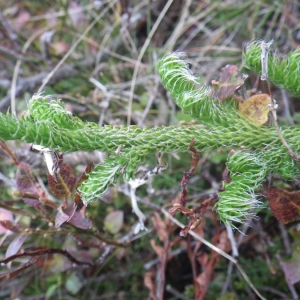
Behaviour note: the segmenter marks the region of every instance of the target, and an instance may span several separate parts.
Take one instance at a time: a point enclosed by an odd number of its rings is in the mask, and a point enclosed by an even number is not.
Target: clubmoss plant
[[[196,148],[202,151],[224,148],[235,151],[229,155],[227,165],[230,172],[232,181],[224,184],[225,190],[219,193],[219,201],[215,204],[221,220],[234,227],[234,222],[242,223],[254,216],[253,209],[262,205],[256,198],[255,191],[269,173],[277,173],[285,179],[294,179],[300,172],[280,140],[274,127],[265,125],[260,127],[252,123],[239,113],[237,102],[232,96],[221,102],[215,98],[212,87],[199,86],[197,78],[192,73],[183,59],[185,55],[178,53],[173,53],[162,58],[158,63],[157,68],[163,84],[183,111],[198,121],[200,125],[141,128],[134,126],[106,126],[100,127],[94,123],[86,123],[68,113],[60,101],[55,101],[40,94],[33,96],[28,105],[28,114],[18,119],[8,114],[0,114],[0,140],[18,140],[43,146],[59,152],[88,151],[98,150],[108,152],[109,156],[104,163],[96,166],[79,188],[83,200],[86,205],[102,196],[110,184],[114,183],[121,173],[126,181],[134,177],[135,170],[150,156],[159,151],[164,153],[177,152],[187,152],[190,142],[194,138]],[[269,57],[268,70],[268,77],[271,82],[299,97],[300,91],[299,50],[295,50],[286,58],[279,58],[271,53]],[[259,75],[261,69],[260,56],[260,42],[252,42],[245,47],[244,60],[247,66]],[[300,136],[300,126],[281,128],[287,142],[296,153],[300,151],[299,134]]]

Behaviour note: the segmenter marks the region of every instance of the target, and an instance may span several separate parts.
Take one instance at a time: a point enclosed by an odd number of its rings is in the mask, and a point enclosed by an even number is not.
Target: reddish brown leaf
[[[59,172],[57,175],[57,182],[56,182],[54,177],[49,174],[47,175],[48,177],[49,187],[52,194],[58,198],[62,199],[67,197],[70,196],[75,183],[75,175],[74,175],[72,167],[66,164],[62,163],[59,166]]]
[[[75,213],[75,207],[71,205],[71,206],[68,207],[70,211],[70,215],[69,215],[62,210],[64,209],[60,206],[58,209],[58,211],[55,218],[55,227],[58,228],[64,223],[68,220],[69,220],[71,215]]]
[[[51,218],[52,215],[45,209],[44,205],[50,206],[51,208],[55,209],[56,207],[54,208],[55,203],[49,200],[48,199],[43,201],[43,205],[39,200],[35,199],[27,198],[23,198],[23,201],[28,205],[33,207],[37,210],[41,212],[46,218]],[[50,204],[51,202],[51,206]]]
[[[36,208],[40,208],[41,204],[42,205],[40,201],[36,199],[27,198],[23,198],[23,201],[28,205]]]
[[[157,212],[154,212],[152,219],[153,225],[157,233],[159,239],[163,242],[167,240],[168,240],[168,232],[166,223],[163,221]]]
[[[220,249],[226,252],[226,249],[229,248],[229,243],[228,245],[229,241],[228,236],[226,231],[222,231],[220,234],[219,239],[217,246]]]
[[[157,300],[156,293],[156,287],[154,283],[154,280],[156,273],[154,269],[151,270],[145,273],[144,278],[144,283],[146,287],[150,290],[150,295],[151,299],[156,300]]]
[[[243,116],[254,123],[258,126],[262,126],[264,124],[268,121],[269,108],[269,104],[271,104],[271,100],[270,95],[266,94],[259,94],[251,97],[239,105],[239,110]]]
[[[272,212],[275,217],[283,224],[287,224],[300,219],[300,191],[294,192],[289,192],[276,187],[272,186],[269,189],[268,194],[269,204]]]
[[[84,205],[83,200],[82,202],[81,196],[80,196],[78,191],[76,191],[76,193],[73,199],[74,203],[76,206],[76,211],[77,211],[81,210]]]
[[[84,215],[84,213],[86,208],[84,205],[80,211],[76,211],[72,217],[68,222],[73,225],[79,228],[86,229],[88,229],[92,227],[92,223],[91,220],[87,219]]]
[[[88,251],[81,250],[83,251],[75,250],[69,250],[68,253],[75,258],[78,262],[79,263],[80,261],[80,264],[86,264],[93,265],[93,255],[87,250]]]
[[[5,257],[9,257],[15,254],[19,251],[23,244],[26,240],[28,236],[28,234],[21,233],[21,234],[16,237],[12,242],[7,249]]]
[[[233,65],[226,65],[221,71],[221,76],[218,82],[214,81],[212,82],[214,87],[216,91],[216,94],[219,100],[222,101],[234,94],[235,90],[236,90],[243,85],[245,80],[248,76],[248,75],[240,73],[237,66]]]
[[[22,162],[18,165],[16,177],[16,182],[18,190],[22,192],[23,193],[29,193],[37,196],[38,197],[40,196],[42,192],[39,186],[39,185],[33,175],[32,172],[31,166],[24,162]]]
[[[151,239],[150,242],[151,246],[159,258],[162,258],[166,251],[164,248],[156,244],[155,240],[153,239]]]
[[[17,233],[19,233],[21,229],[12,222],[13,221],[7,220],[0,220],[0,225],[4,227],[7,230]]]
[[[11,224],[13,224],[12,221],[14,220],[13,213],[10,211],[3,208],[0,208],[0,235],[4,234],[5,233],[10,235],[11,234],[12,234],[11,230],[5,226],[5,222],[7,221]],[[3,221],[4,225],[2,227],[2,223]]]
[[[69,205],[65,210],[61,206],[58,210],[58,212],[55,219],[55,227],[58,228],[64,223],[67,221],[69,223],[73,225],[78,228],[87,229],[91,228],[92,224],[92,223],[89,219],[85,218],[84,213],[86,207],[84,206],[80,211],[76,211],[76,207],[72,204],[73,205]]]

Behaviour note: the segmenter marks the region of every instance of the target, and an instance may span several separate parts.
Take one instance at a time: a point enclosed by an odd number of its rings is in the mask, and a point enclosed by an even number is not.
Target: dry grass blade
[[[83,33],[76,41],[59,62],[47,76],[44,80],[37,93],[41,93],[50,79],[54,74],[62,65],[66,60],[79,44],[86,36],[88,33],[107,12],[107,11],[115,5],[117,1],[116,0],[114,1],[109,3],[109,5],[104,9],[102,11],[94,20],[84,31]]]
[[[131,122],[132,107],[133,95],[135,87],[137,75],[141,62],[143,56],[150,42],[160,23],[164,17],[166,13],[172,4],[174,0],[168,0],[168,1],[164,7],[156,21],[153,26],[143,46],[140,51],[140,53],[138,57],[137,62],[135,65],[134,71],[133,73],[130,91],[128,103],[128,107],[127,124],[129,126]]]

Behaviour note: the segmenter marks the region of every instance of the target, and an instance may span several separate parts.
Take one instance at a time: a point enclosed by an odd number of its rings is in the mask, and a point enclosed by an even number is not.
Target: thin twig
[[[18,59],[14,69],[13,76],[11,84],[11,107],[11,111],[12,115],[16,115],[16,107],[15,103],[16,93],[17,80],[19,72],[20,67],[22,62],[22,60]],[[29,37],[29,38],[24,45],[22,49],[22,54],[26,53],[27,50],[33,41],[46,30],[48,30],[43,28],[37,31]]]
[[[65,250],[53,248],[49,249],[39,249],[31,251],[15,254],[4,259],[0,261],[1,264],[6,264],[16,259],[17,258],[25,256],[39,256],[47,254],[61,254],[65,256],[72,262],[79,265],[87,265],[92,266],[93,264],[89,262],[83,262],[76,259],[75,257]]]

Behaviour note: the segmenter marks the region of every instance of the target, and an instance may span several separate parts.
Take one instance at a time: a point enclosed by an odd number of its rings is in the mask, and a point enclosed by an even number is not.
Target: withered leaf
[[[67,197],[70,196],[75,183],[75,175],[74,175],[72,167],[64,163],[61,163],[59,167],[59,172],[57,175],[57,181],[55,181],[55,178],[49,174],[47,174],[48,178],[49,186],[51,193],[58,198],[62,199]]]
[[[155,278],[156,273],[154,268],[151,269],[151,270],[145,273],[144,278],[144,284],[150,291],[150,295],[151,299],[157,300],[156,293],[156,286],[153,279]]]
[[[226,65],[225,67],[221,69],[221,76],[218,82],[217,81],[213,81],[213,85],[216,91],[216,94],[219,100],[222,101],[234,94],[235,90],[236,90],[243,85],[245,80],[248,76],[248,75],[239,72],[238,67],[234,65]]]
[[[29,193],[35,195],[36,195],[38,198],[42,191],[39,189],[39,185],[33,175],[32,172],[31,166],[24,162],[22,162],[18,165],[17,169],[16,178],[16,182],[18,190],[23,193]]]
[[[270,95],[266,94],[259,94],[253,96],[249,98],[239,105],[239,110],[243,116],[258,126],[262,126],[264,124],[268,121],[269,107],[268,105],[271,104],[271,100]]]
[[[278,188],[271,185],[268,192],[268,196],[270,208],[275,218],[279,220],[282,224],[287,224],[300,219],[300,191],[294,192],[289,192]]]
[[[158,245],[157,244],[154,239],[151,239],[150,242],[152,249],[154,250],[158,257],[162,258],[166,251],[164,248]]]
[[[169,236],[167,225],[161,218],[157,212],[155,212],[152,217],[152,219],[153,225],[155,229],[160,240],[163,242],[167,240],[168,240],[168,234]]]

